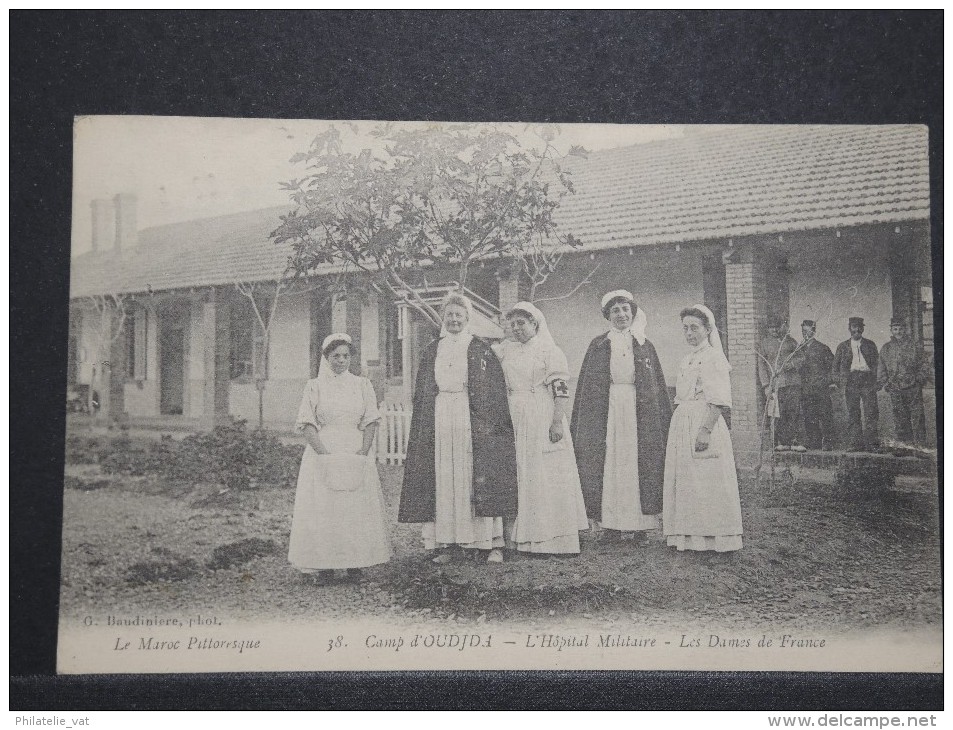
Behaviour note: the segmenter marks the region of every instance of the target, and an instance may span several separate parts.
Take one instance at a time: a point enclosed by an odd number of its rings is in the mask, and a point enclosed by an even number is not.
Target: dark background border
[[[916,123],[929,125],[938,353],[942,351],[942,233],[943,11],[873,12],[237,12],[10,12],[11,177],[10,708],[15,710],[116,709],[520,708],[709,709],[940,709],[942,704],[942,675],[784,673],[598,672],[279,674],[54,677],[60,555],[71,184],[72,118],[82,114],[136,114],[284,118],[647,123]]]

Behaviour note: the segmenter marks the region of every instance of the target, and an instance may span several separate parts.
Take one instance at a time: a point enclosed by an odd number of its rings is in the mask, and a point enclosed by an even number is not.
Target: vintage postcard
[[[677,126],[479,124],[101,116],[75,119],[67,435],[58,670],[66,674],[313,670],[556,669],[943,671],[928,133],[924,126]]]

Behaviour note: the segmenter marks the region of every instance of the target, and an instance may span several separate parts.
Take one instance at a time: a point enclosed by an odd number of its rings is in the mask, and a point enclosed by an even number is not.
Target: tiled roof
[[[929,183],[926,127],[911,126],[798,126],[745,127],[598,152],[574,169],[575,192],[556,213],[561,228],[579,238],[587,249],[698,241],[728,237],[929,218]]]
[[[264,281],[279,279],[286,266],[288,251],[277,246],[268,236],[280,223],[280,216],[288,211],[284,206],[149,228],[139,232],[138,245],[134,252],[103,251],[86,253],[73,260],[71,268],[71,297],[77,297],[103,292],[110,293],[155,291],[232,283],[236,281]]]
[[[561,229],[579,238],[587,250],[695,241],[813,229],[926,219],[929,214],[929,184],[926,128],[917,126],[795,126],[745,127],[596,152],[573,165],[576,194],[566,198],[556,215]],[[268,238],[285,209],[280,207],[142,230],[136,253],[99,252],[78,256],[72,263],[71,295],[75,297],[103,291],[128,292],[168,289],[278,278],[284,270],[287,254]]]

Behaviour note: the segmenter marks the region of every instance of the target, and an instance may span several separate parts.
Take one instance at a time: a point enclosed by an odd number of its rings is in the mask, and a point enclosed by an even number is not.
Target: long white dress
[[[374,454],[364,456],[357,454],[363,443],[363,429],[380,419],[373,388],[369,380],[347,372],[337,375],[332,373],[309,381],[304,391],[295,426],[301,431],[309,424],[318,429],[321,442],[331,454],[321,456],[308,445],[305,449],[299,473],[289,547],[289,562],[304,572],[326,569],[361,568],[389,561],[391,553],[380,482]]]
[[[730,435],[724,420],[720,415],[711,433],[708,451],[696,453],[694,447],[698,433],[706,418],[709,404],[731,407],[730,369],[723,357],[707,342],[681,360],[676,386],[676,407],[669,432],[666,455],[663,495],[663,512],[664,532],[668,544],[680,550],[711,550],[719,552],[737,550],[742,547],[742,520],[738,483]]]
[[[473,460],[469,402],[468,391],[467,351],[472,335],[467,332],[459,335],[447,334],[440,339],[435,360],[435,377],[438,389],[435,401],[435,449],[436,505],[435,522],[423,523],[422,534],[425,549],[432,549],[454,545],[475,549],[490,549],[504,546],[502,517],[479,517],[475,515],[472,499]]]
[[[494,347],[501,360],[507,383],[509,406],[515,432],[518,482],[518,514],[509,537],[519,551],[542,553],[576,553],[580,552],[579,531],[589,527],[568,424],[564,416],[564,437],[557,443],[550,442],[549,433],[554,411],[553,395],[549,386],[555,381],[568,381],[568,366],[564,353],[554,345],[547,346],[535,337],[525,343],[507,340]]]
[[[608,335],[611,343],[610,366],[611,379],[607,426],[607,444],[603,480],[601,528],[625,531],[644,531],[656,529],[660,526],[659,515],[642,513],[639,483],[639,454],[635,375],[631,332],[610,330]]]

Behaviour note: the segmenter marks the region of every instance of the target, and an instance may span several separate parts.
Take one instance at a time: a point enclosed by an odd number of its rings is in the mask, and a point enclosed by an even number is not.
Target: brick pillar
[[[228,301],[221,291],[213,290],[208,301],[204,302],[202,311],[204,342],[204,384],[202,422],[204,428],[211,429],[230,420],[229,410],[230,368],[230,339],[231,333],[230,306]]]
[[[732,396],[733,405],[731,411],[732,439],[739,466],[752,466],[757,462],[760,439],[760,423],[763,400],[757,381],[757,345],[764,326],[767,310],[767,275],[765,261],[753,248],[737,251],[728,262],[725,269],[727,300],[727,327],[730,352]]]

